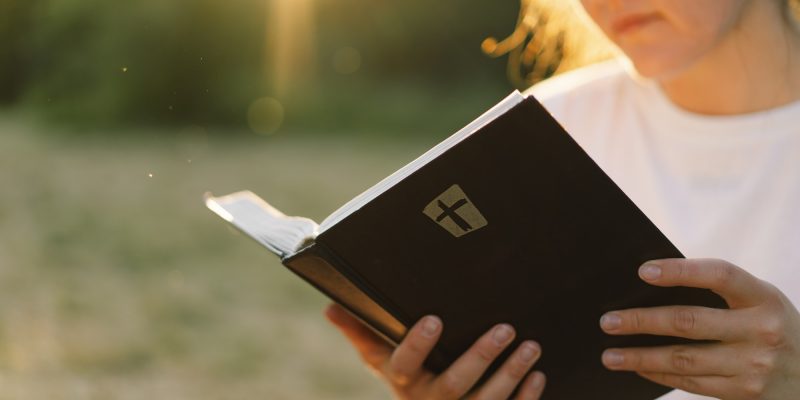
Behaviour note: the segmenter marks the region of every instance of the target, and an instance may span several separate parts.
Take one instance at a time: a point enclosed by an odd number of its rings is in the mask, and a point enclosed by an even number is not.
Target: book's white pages
[[[318,235],[370,202],[378,196],[486,125],[524,100],[524,96],[519,91],[515,91],[503,100],[469,124],[406,165],[345,204],[329,216],[319,225],[307,218],[286,216],[250,191],[243,191],[220,197],[215,197],[206,193],[206,203],[207,207],[245,233],[281,257],[287,257],[293,254],[315,239]]]
[[[374,199],[382,193],[407,177],[420,168],[438,157],[449,149],[480,129],[524,100],[524,96],[516,90],[507,97],[473,121],[408,164],[398,170],[351,200],[327,217],[319,226],[319,233],[323,232]]]
[[[316,237],[318,230],[318,225],[310,219],[301,217],[286,216],[256,195],[249,191],[241,191],[224,196],[216,197],[206,193],[206,206],[221,217],[255,240],[283,258],[293,254]]]

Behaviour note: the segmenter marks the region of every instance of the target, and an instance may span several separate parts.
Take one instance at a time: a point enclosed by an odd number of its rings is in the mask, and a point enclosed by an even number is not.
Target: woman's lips
[[[622,35],[633,31],[643,27],[662,18],[658,13],[650,13],[648,14],[637,14],[629,15],[618,18],[612,22],[611,28],[615,35]]]

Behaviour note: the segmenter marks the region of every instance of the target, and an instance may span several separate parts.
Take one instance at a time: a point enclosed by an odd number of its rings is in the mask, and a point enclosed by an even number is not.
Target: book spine
[[[371,285],[348,267],[347,262],[322,242],[317,241],[311,246],[300,251],[306,255],[299,254],[292,257],[286,265],[291,269],[329,297],[347,309],[380,336],[395,346],[401,341],[407,330],[414,322],[399,309],[373,289]],[[445,352],[437,345],[431,352],[425,362],[425,367],[437,373],[446,369],[456,357]]]
[[[400,342],[406,333],[407,326],[396,318],[384,307],[364,290],[362,284],[347,273],[345,268],[337,268],[337,258],[319,243],[314,243],[295,254],[282,260],[283,264],[293,272],[322,292],[331,299],[345,308],[383,338],[394,345]]]

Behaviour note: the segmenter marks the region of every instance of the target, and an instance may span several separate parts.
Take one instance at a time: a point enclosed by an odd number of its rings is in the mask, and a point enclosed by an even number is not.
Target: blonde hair
[[[481,45],[483,52],[492,57],[509,56],[507,71],[509,79],[517,88],[525,88],[552,75],[615,56],[620,52],[589,18],[577,0],[521,0],[520,11],[515,30],[507,37],[500,41],[492,37],[485,39]],[[789,11],[787,14],[794,17],[796,23],[800,18],[800,0],[785,0]]]

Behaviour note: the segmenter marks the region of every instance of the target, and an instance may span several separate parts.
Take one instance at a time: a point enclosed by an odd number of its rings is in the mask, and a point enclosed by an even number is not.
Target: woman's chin
[[[659,81],[671,79],[679,75],[688,68],[689,63],[678,63],[673,59],[669,59],[660,57],[656,58],[639,58],[627,57],[630,70],[640,77]]]

